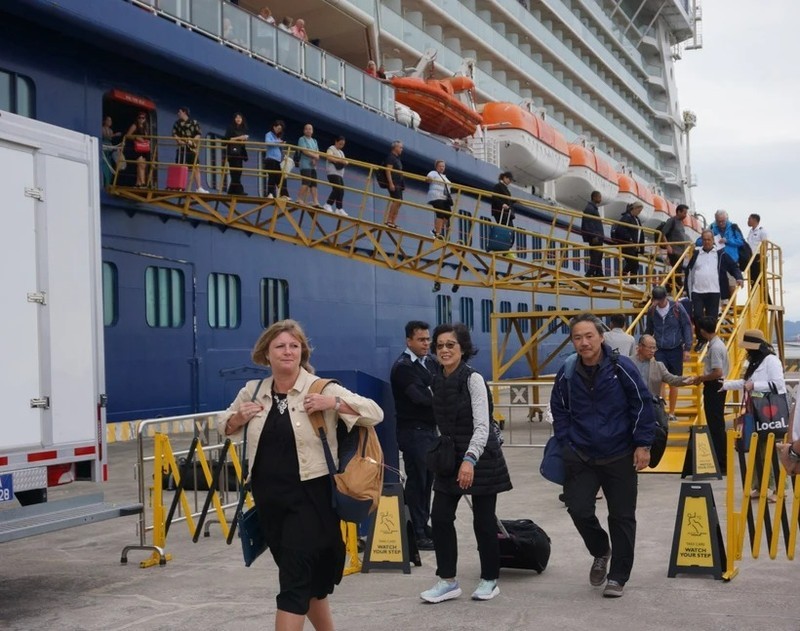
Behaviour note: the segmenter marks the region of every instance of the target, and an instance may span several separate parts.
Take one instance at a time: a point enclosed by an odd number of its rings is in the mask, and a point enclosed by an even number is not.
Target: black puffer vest
[[[432,387],[434,395],[433,406],[436,423],[440,433],[451,437],[454,441],[456,453],[456,461],[459,466],[468,447],[473,434],[473,418],[468,383],[469,377],[474,371],[463,361],[450,376],[445,377],[440,367],[434,379]],[[476,466],[473,485],[469,490],[462,490],[457,484],[457,471],[451,476],[435,476],[434,487],[435,491],[455,495],[461,494],[488,495],[512,489],[509,473],[500,446],[494,433],[490,427],[487,445]]]

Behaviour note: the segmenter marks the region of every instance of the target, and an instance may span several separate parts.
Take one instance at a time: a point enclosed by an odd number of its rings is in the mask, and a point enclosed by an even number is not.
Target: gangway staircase
[[[585,251],[577,246],[574,234],[579,234],[581,213],[545,204],[508,198],[537,220],[537,233],[514,228],[516,243],[541,242],[542,247],[519,247],[511,254],[485,251],[491,225],[489,210],[493,193],[453,184],[451,190],[456,209],[447,239],[434,238],[429,229],[434,223],[434,210],[422,201],[404,200],[400,216],[405,227],[393,228],[381,223],[380,216],[389,200],[388,192],[373,185],[378,166],[348,159],[348,181],[359,181],[362,187],[343,186],[350,214],[346,216],[304,203],[280,197],[230,195],[224,192],[229,171],[224,159],[225,142],[214,139],[202,139],[197,154],[218,153],[217,166],[197,165],[206,181],[215,183],[210,193],[165,189],[166,170],[174,164],[154,158],[146,162],[147,186],[136,187],[123,180],[130,174],[118,169],[106,190],[111,194],[142,205],[141,210],[155,211],[193,222],[207,222],[336,255],[448,285],[456,292],[460,287],[478,287],[493,290],[511,290],[587,298],[589,309],[597,301],[630,311],[631,303],[642,301],[651,280],[640,286],[621,285],[616,278],[585,279],[579,267]],[[636,256],[646,271],[642,278],[659,278],[669,270],[652,252],[637,256],[623,246],[609,244],[597,247],[603,248],[610,269],[620,269],[624,258]],[[166,137],[152,137],[153,154],[175,155],[175,139]],[[263,143],[246,143],[253,164],[261,164],[265,147]],[[243,177],[251,183],[263,181],[267,172],[257,168],[243,168]],[[281,174],[282,180],[290,182],[301,179],[295,171]],[[406,172],[406,180],[416,180],[427,188],[425,178]],[[127,161],[128,172],[143,161]],[[289,153],[298,148],[286,145]]]
[[[547,310],[492,313],[492,381],[504,380],[511,367],[523,361],[533,379],[552,377],[551,367],[572,347],[562,331],[576,311],[573,303],[602,317],[622,312],[632,320],[629,332],[640,335],[653,285],[675,286],[674,276],[691,254],[691,247],[673,268],[665,263],[653,229],[642,228],[649,240],[642,253],[608,242],[599,247],[604,253],[606,278],[585,278],[582,263],[588,249],[579,239],[581,213],[547,204],[508,198],[508,202],[536,221],[536,232],[514,227],[516,248],[513,253],[485,251],[492,222],[489,211],[493,193],[455,184],[450,187],[455,207],[447,238],[436,238],[428,231],[435,221],[432,207],[413,199],[404,200],[401,213],[402,228],[386,226],[380,216],[389,199],[387,192],[374,185],[378,166],[348,159],[348,182],[359,182],[343,186],[349,215],[339,214],[292,199],[267,197],[260,183],[268,174],[259,168],[242,168],[243,179],[259,189],[260,195],[230,195],[224,192],[229,171],[224,158],[225,142],[203,138],[198,155],[218,155],[212,166],[195,164],[213,191],[206,193],[166,189],[162,184],[171,162],[159,160],[157,154],[174,156],[174,139],[152,137],[151,142],[160,149],[147,164],[147,187],[136,187],[125,181],[124,171],[118,170],[106,191],[135,203],[138,208],[191,222],[205,222],[285,242],[422,278],[457,291],[461,287],[484,288],[495,297],[507,289],[528,294],[535,306],[537,294],[551,297]],[[762,280],[736,295],[721,314],[721,333],[733,352],[731,375],[740,374],[743,354],[736,345],[736,336],[745,328],[761,328],[774,336],[782,349],[781,264],[780,249],[769,242],[762,249]],[[688,427],[704,421],[698,388],[683,388],[678,411],[680,421],[671,432],[670,456],[664,458],[664,469],[672,471],[683,458]],[[637,257],[641,271],[636,286],[622,283],[618,274],[626,258]],[[266,145],[247,142],[252,164],[261,164]],[[685,375],[702,369],[702,353],[685,368]],[[555,349],[540,356],[542,342],[555,340]],[[294,171],[281,173],[281,183],[300,179]],[[405,172],[406,180],[418,180],[418,187],[428,186],[424,178]],[[286,145],[289,153],[297,148]]]

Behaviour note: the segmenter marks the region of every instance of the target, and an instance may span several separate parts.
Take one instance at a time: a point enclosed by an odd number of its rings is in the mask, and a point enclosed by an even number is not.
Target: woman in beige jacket
[[[235,440],[242,438],[245,426],[247,433],[247,461],[253,465],[250,476],[252,492],[269,548],[279,569],[280,590],[277,594],[276,631],[301,631],[307,616],[316,631],[332,631],[334,627],[327,597],[341,580],[345,557],[338,516],[333,509],[329,475],[320,438],[315,434],[308,414],[323,411],[332,452],[337,453],[336,427],[339,419],[350,429],[355,425],[375,425],[383,420],[383,410],[373,401],[332,382],[321,394],[308,394],[309,388],[316,379],[309,361],[311,349],[302,328],[294,320],[283,320],[272,325],[260,336],[252,352],[253,362],[271,368],[272,375],[262,381],[249,381],[225,413],[218,419],[220,430]]]

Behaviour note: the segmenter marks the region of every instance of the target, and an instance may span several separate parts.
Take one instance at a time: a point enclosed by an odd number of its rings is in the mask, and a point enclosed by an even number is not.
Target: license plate
[[[13,475],[9,473],[7,474],[0,474],[0,502],[10,501],[14,498],[13,489]]]

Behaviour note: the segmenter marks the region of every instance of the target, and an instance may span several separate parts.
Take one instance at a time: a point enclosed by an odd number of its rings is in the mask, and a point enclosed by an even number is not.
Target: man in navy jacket
[[[578,358],[568,360],[557,374],[550,400],[554,434],[562,446],[566,472],[564,499],[571,517],[588,550],[594,559],[590,572],[590,585],[604,586],[603,597],[621,597],[633,565],[636,527],[637,472],[649,465],[650,449],[655,433],[652,397],[638,370],[629,358],[620,356],[603,343],[603,324],[594,314],[584,313],[573,318],[570,324],[571,337]],[[601,487],[607,500],[609,533],[604,530],[595,514],[596,494]]]

